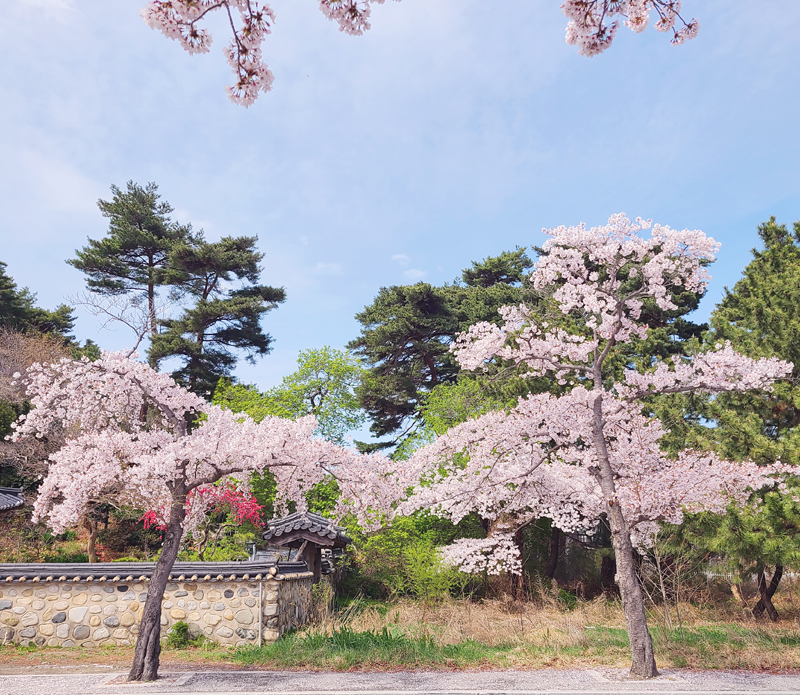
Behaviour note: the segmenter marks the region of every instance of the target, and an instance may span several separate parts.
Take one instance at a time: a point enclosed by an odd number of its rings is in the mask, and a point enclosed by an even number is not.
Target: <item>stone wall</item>
[[[263,615],[264,621],[263,638],[265,642],[276,641],[287,631],[302,626],[310,619],[312,611],[312,597],[313,573],[309,572],[302,575],[278,575],[278,578],[265,581],[263,587]]]
[[[77,581],[17,581],[0,583],[0,643],[45,646],[73,646],[126,645],[135,643],[138,627],[147,593],[147,580],[131,582],[114,581],[106,582],[81,580]],[[311,613],[312,572],[276,574],[259,581],[236,580],[226,581],[173,581],[168,584],[162,606],[162,638],[178,620],[188,623],[191,636],[204,635],[217,643],[236,646],[259,643],[259,628],[264,642],[276,641],[286,630],[304,625]]]

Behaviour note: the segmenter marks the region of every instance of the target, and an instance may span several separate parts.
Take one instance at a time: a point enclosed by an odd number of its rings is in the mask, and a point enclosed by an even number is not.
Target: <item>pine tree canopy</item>
[[[397,433],[415,419],[425,394],[438,384],[454,382],[459,370],[449,350],[454,337],[477,321],[499,321],[498,307],[519,303],[528,292],[524,287],[524,271],[533,265],[522,247],[472,264],[455,283],[435,286],[422,282],[413,285],[382,287],[374,301],[355,317],[362,326],[361,335],[347,345],[360,358],[368,371],[358,391],[361,403],[372,423],[370,429],[377,436]]]
[[[155,334],[157,329],[155,303],[157,288],[164,285],[181,285],[181,278],[170,269],[170,254],[178,244],[193,243],[197,238],[190,225],[182,225],[172,221],[169,216],[173,209],[167,201],[161,201],[157,185],[152,182],[143,187],[129,180],[125,191],[111,185],[112,201],[98,200],[98,206],[103,216],[109,219],[108,235],[99,240],[88,239],[88,246],[76,251],[76,257],[66,262],[87,275],[87,286],[90,291],[110,295],[132,294],[135,299],[145,299],[148,304],[151,334]]]
[[[237,360],[234,351],[243,351],[249,362],[270,352],[272,339],[260,326],[262,316],[286,299],[285,289],[256,284],[260,275],[259,262],[264,256],[256,250],[257,237],[226,237],[217,242],[207,242],[200,236],[191,244],[183,244],[176,247],[170,257],[168,277],[178,277],[184,292],[196,303],[185,308],[179,318],[160,321],[164,331],[152,337],[149,357],[156,364],[171,356],[180,359],[184,364],[172,374],[179,381],[201,395],[212,395],[220,378],[230,377]],[[241,283],[238,288],[230,288],[236,282]]]

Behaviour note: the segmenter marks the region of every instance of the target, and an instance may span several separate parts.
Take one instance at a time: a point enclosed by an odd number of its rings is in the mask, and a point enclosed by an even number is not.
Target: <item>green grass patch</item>
[[[277,642],[259,647],[242,647],[232,656],[235,661],[245,664],[255,664],[289,668],[298,667],[336,669],[343,670],[386,666],[390,665],[411,668],[450,667],[465,667],[486,664],[504,665],[504,658],[513,647],[491,647],[469,640],[456,644],[439,644],[431,637],[418,637],[384,627],[381,631],[355,631],[347,627],[334,630],[328,634],[316,631],[288,634]]]

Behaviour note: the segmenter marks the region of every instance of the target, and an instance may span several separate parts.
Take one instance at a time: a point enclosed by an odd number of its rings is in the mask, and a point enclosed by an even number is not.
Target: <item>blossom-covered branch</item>
[[[614,40],[621,17],[623,25],[638,34],[646,30],[653,12],[658,18],[654,28],[662,32],[672,32],[671,44],[679,45],[696,36],[699,30],[699,22],[694,18],[687,22],[680,14],[682,4],[681,0],[563,0],[562,9],[569,20],[566,35],[566,43],[577,46],[581,55],[594,56],[606,50]]]
[[[247,107],[254,103],[260,93],[271,91],[274,75],[262,58],[262,45],[275,23],[275,13],[269,4],[251,0],[151,0],[139,13],[150,27],[177,41],[191,54],[209,52],[212,38],[207,30],[199,26],[209,13],[218,10],[225,11],[233,38],[223,50],[235,77],[234,85],[226,87],[229,98],[235,103]],[[624,24],[637,33],[645,30],[652,12],[659,16],[655,27],[660,31],[673,33],[672,44],[680,44],[697,35],[699,24],[694,18],[687,23],[680,14],[681,0],[565,0],[561,8],[569,20],[566,35],[567,44],[577,45],[582,55],[593,56],[603,51],[611,45],[618,27],[618,18],[624,18]],[[319,0],[319,8],[325,16],[339,25],[340,31],[355,36],[361,35],[370,28],[371,5],[383,4],[384,0]]]

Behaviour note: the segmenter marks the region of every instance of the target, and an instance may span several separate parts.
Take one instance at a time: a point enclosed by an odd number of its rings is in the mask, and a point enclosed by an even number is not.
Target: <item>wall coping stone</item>
[[[111,562],[107,563],[0,563],[0,583],[18,582],[118,582],[147,581],[152,576],[156,563]],[[176,562],[168,578],[173,581],[258,581],[271,578],[279,581],[311,576],[305,561],[283,562],[243,561],[239,562]]]

